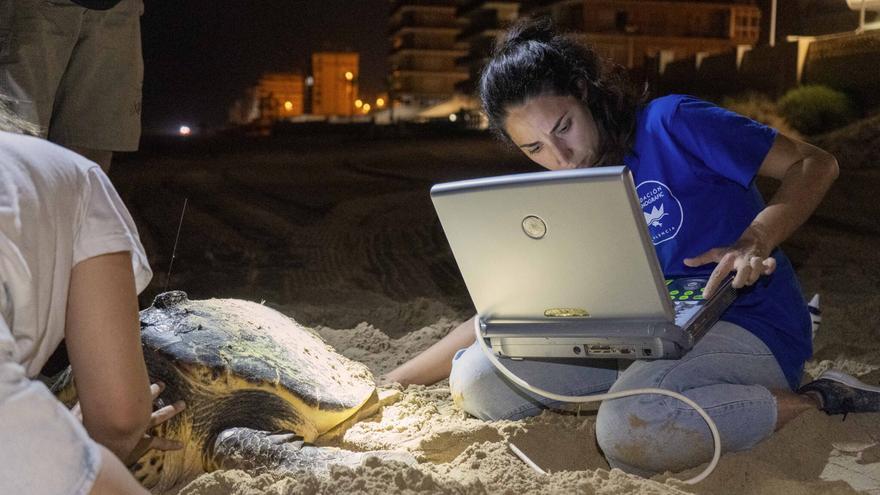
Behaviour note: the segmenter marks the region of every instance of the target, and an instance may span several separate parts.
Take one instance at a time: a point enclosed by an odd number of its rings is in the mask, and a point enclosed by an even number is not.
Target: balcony
[[[552,7],[558,7],[582,3],[584,0],[523,0],[520,11],[525,14],[530,14],[536,11],[542,11]]]
[[[466,41],[474,37],[487,31],[500,30],[505,27],[504,23],[499,19],[495,10],[486,10],[471,18],[470,22],[460,32],[456,39],[459,41]]]
[[[472,71],[477,68],[477,72],[489,61],[489,53],[474,53],[472,52],[467,55],[455,59],[455,63],[458,70],[463,70]]]
[[[393,40],[390,53],[396,53],[409,50],[427,50],[457,52],[462,51],[466,51],[456,42],[454,34],[447,36],[416,36],[408,35],[397,37]]]
[[[442,13],[438,14],[409,11],[392,17],[389,23],[389,29],[388,33],[392,35],[403,29],[408,27],[417,28],[427,28],[454,29],[460,27],[460,22],[450,13]]]
[[[518,6],[521,2],[517,1],[491,0],[467,0],[457,8],[456,15],[459,17],[467,17],[482,9],[493,9]]]
[[[399,11],[408,7],[433,7],[453,9],[454,13],[455,4],[455,0],[392,0],[390,7],[390,14],[393,18]]]

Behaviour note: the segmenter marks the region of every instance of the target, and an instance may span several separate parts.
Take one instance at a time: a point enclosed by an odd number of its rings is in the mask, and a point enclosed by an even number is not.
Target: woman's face
[[[520,105],[509,108],[508,115],[503,128],[515,144],[532,160],[547,169],[554,170],[592,167],[599,159],[599,151],[600,145],[597,125],[588,107],[579,100],[571,96],[542,95],[531,99]]]

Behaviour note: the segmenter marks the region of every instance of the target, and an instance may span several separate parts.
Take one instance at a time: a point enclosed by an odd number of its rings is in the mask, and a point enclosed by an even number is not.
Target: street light
[[[382,107],[385,105],[385,100],[382,98],[377,98],[376,102],[376,106],[381,108]]]
[[[362,100],[360,99],[356,99],[358,100],[355,100],[354,104],[356,108],[361,108],[364,104]]]
[[[352,101],[354,91],[353,90],[353,86],[354,74],[350,71],[346,71],[343,75],[346,82],[346,96],[345,101],[346,115],[351,116],[353,115],[353,112],[349,106],[347,102]]]

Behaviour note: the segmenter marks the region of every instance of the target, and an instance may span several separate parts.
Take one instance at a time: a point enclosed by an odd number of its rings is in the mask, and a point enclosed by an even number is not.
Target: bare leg
[[[417,384],[429,385],[449,377],[452,366],[452,358],[458,350],[469,347],[475,341],[473,317],[463,323],[453,330],[442,339],[420,354],[406,362],[387,374],[383,379],[404,385]]]
[[[102,170],[106,173],[108,172],[112,161],[113,153],[112,151],[102,150],[96,150],[88,148],[83,148],[74,146],[70,146],[69,149],[94,162],[101,166]]]
[[[149,493],[144,487],[139,484],[118,458],[107,449],[101,445],[102,462],[100,470],[90,493],[90,495],[134,494],[143,495],[149,495]]]
[[[817,409],[820,405],[819,399],[811,394],[796,394],[790,391],[778,390],[770,390],[776,400],[777,406],[777,418],[775,430],[778,430],[788,422],[807,410],[813,409]]]

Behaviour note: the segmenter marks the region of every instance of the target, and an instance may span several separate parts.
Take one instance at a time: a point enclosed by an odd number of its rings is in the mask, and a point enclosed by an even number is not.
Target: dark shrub
[[[729,97],[724,97],[719,105],[723,107],[764,124],[775,128],[790,137],[801,139],[802,137],[785,119],[780,113],[776,103],[765,95],[758,93],[751,92]]]
[[[812,135],[828,131],[845,125],[854,119],[855,111],[851,102],[845,93],[820,85],[805,85],[788,91],[778,102],[779,111],[789,124],[803,134]]]

